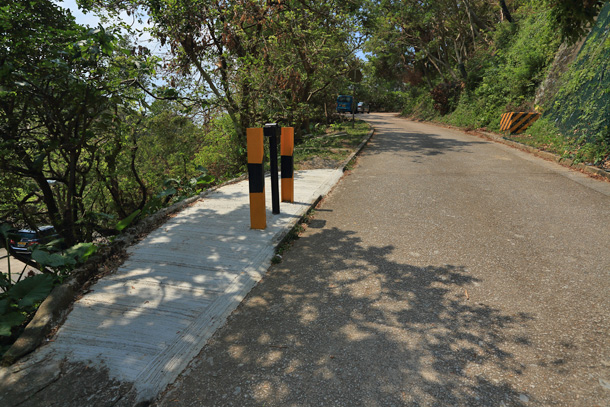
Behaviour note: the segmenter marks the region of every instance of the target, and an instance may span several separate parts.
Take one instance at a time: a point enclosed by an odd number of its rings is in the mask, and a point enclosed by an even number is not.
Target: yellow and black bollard
[[[530,126],[540,117],[540,113],[534,112],[508,112],[501,115],[500,130],[504,131],[508,131],[512,134],[518,134],[523,132]]]
[[[282,202],[294,202],[294,160],[293,156],[294,150],[294,128],[290,127],[282,127],[281,132],[281,198]]]
[[[262,128],[247,128],[247,152],[248,162],[249,184],[250,211],[251,229],[266,229],[266,211],[265,200],[264,177],[263,163],[264,151],[264,136]]]

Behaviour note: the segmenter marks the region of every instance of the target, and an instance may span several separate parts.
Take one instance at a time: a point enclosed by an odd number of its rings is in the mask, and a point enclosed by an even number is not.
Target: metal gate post
[[[271,181],[272,203],[272,214],[280,214],[279,190],[278,173],[277,138],[280,128],[276,123],[265,124],[264,131],[265,137],[269,137],[270,161]]]

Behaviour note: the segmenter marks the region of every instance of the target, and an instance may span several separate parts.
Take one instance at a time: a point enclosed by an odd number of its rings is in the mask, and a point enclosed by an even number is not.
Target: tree
[[[572,43],[577,41],[585,35],[604,4],[604,0],[545,0],[546,4],[551,8],[551,18],[555,27],[561,32],[562,40]]]
[[[154,59],[134,56],[120,45],[118,36],[101,28],[92,29],[78,25],[69,13],[48,0],[33,0],[26,2],[10,0],[0,10],[0,169],[14,176],[8,180],[25,180],[21,185],[31,186],[21,192],[20,205],[35,204],[39,210],[31,226],[37,226],[39,218],[52,223],[69,246],[81,240],[92,231],[84,221],[85,214],[92,209],[86,205],[91,199],[93,169],[102,144],[107,141],[96,136],[95,127],[104,112],[110,112],[130,98],[142,97],[134,93],[134,85],[142,82],[142,77],[151,73]]]
[[[434,72],[445,81],[467,81],[466,63],[473,53],[477,44],[488,42],[488,33],[493,30],[493,24],[497,17],[494,9],[487,0],[441,0],[433,2],[424,2],[413,0],[403,1],[385,0],[380,3],[377,12],[377,27],[375,39],[369,46],[382,62],[394,67],[403,67],[399,72],[409,73],[418,72],[427,80],[435,76]]]
[[[153,34],[164,44],[168,44],[174,57],[168,64],[170,68],[185,75],[195,74],[200,87],[197,91],[202,104],[215,106],[226,112],[233,124],[238,144],[245,147],[245,129],[272,119],[285,117],[289,120],[303,121],[303,113],[314,98],[332,85],[336,77],[347,74],[346,60],[356,49],[349,44],[349,36],[358,25],[359,2],[296,0],[273,2],[258,0],[206,0],[194,2],[189,0],[81,0],[80,4],[86,9],[100,8],[106,11],[136,13],[143,10],[154,24]]]

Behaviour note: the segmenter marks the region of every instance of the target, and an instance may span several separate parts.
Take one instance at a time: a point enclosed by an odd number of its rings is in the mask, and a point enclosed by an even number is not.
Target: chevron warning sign
[[[516,112],[510,112],[502,114],[501,121],[500,130],[504,131],[508,131],[512,134],[518,134],[524,131],[530,126],[540,117],[540,113]]]

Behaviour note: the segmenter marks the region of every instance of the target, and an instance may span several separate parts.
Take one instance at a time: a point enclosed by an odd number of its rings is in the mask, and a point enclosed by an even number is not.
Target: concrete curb
[[[102,265],[113,256],[121,253],[132,244],[143,234],[150,233],[163,218],[178,212],[187,206],[201,199],[223,186],[239,182],[247,177],[243,175],[237,178],[232,179],[192,197],[180,201],[167,208],[162,209],[139,222],[134,226],[128,229],[109,246],[101,248],[100,253],[91,257],[86,263],[73,271],[72,275],[67,281],[56,287],[51,292],[39,307],[32,320],[28,324],[21,335],[2,357],[1,366],[7,366],[11,365],[21,358],[37,349],[54,327],[60,325],[65,318],[76,296],[97,272]]]
[[[574,163],[574,161],[570,159],[562,157],[556,154],[541,150],[524,144],[509,140],[502,136],[494,133],[483,131],[472,131],[471,133],[477,134],[492,140],[524,151],[546,160],[553,161],[563,166],[577,169],[589,174],[602,177],[610,181],[610,172],[604,170],[599,168],[581,163]]]
[[[341,163],[339,167],[344,172],[346,168],[349,163],[363,150],[365,145],[369,142],[373,135],[376,129],[372,128],[355,150],[355,152],[351,154],[348,158]]]
[[[320,187],[316,193],[318,197],[299,218],[292,222],[291,226],[278,235],[273,243],[274,247],[274,251],[284,243],[292,231],[300,224],[311,209],[316,207],[319,203],[332,189],[340,180],[347,166],[364,148],[373,136],[375,130],[373,127],[363,139],[354,152],[338,166],[336,175]]]

